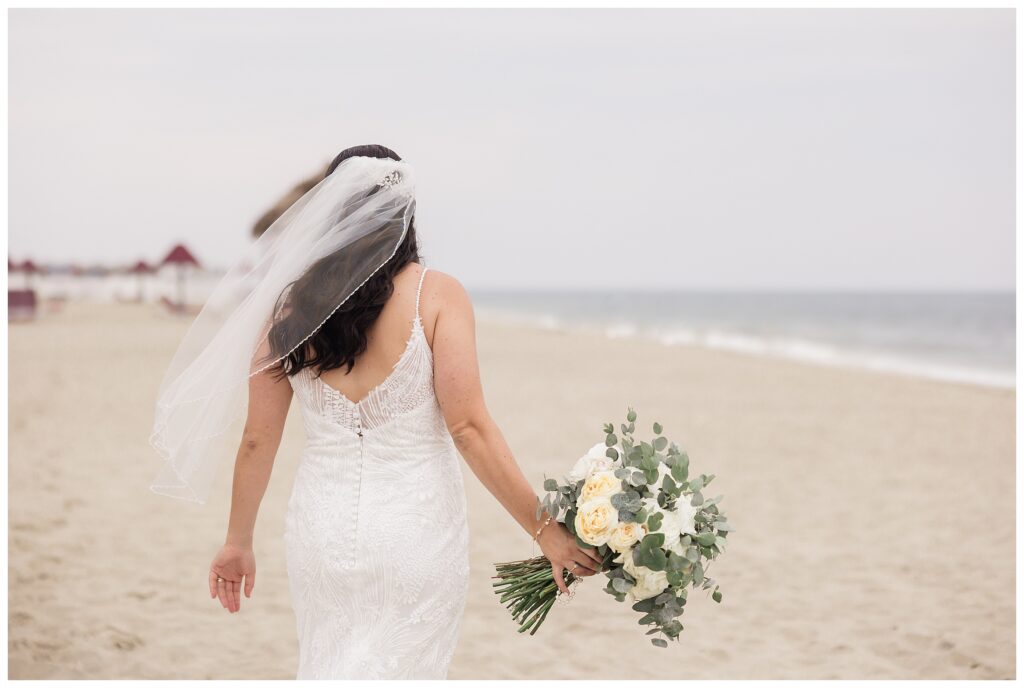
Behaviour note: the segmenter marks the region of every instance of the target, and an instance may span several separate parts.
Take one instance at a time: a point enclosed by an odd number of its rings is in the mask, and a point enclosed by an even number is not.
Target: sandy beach
[[[697,348],[482,322],[478,333],[483,382],[490,408],[532,484],[539,490],[545,475],[560,475],[633,405],[644,433],[655,420],[691,455],[691,470],[718,475],[707,494],[725,494],[722,506],[735,528],[728,551],[709,571],[725,592],[722,605],[695,591],[683,617],[682,642],[663,650],[650,646],[631,609],[602,592],[603,577],[585,580],[569,604],[556,607],[537,636],[520,635],[491,590],[492,563],[531,556],[531,541],[464,466],[471,530],[472,583],[450,678],[828,679],[1015,678],[1015,392],[766,359]],[[231,460],[226,458],[215,497],[205,506],[170,500],[147,489],[160,464],[147,442],[157,385],[189,322],[147,305],[70,305],[35,322],[11,325],[9,339],[9,678],[293,679],[298,646],[284,568],[283,515],[304,433],[294,406],[256,530],[257,581],[254,595],[232,616],[208,596],[207,567],[225,532]]]

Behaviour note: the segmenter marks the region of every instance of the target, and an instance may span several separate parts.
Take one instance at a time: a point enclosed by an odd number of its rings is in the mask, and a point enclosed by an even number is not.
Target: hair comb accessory
[[[402,182],[403,178],[401,172],[398,170],[393,170],[383,177],[377,184],[382,187],[389,188],[396,186]]]

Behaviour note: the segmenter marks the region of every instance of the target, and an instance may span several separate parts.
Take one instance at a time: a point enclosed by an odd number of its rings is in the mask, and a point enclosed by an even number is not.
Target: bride
[[[257,511],[269,481],[292,397],[297,397],[307,436],[285,514],[286,564],[299,641],[298,678],[445,678],[456,644],[469,576],[467,514],[458,455],[551,561],[558,587],[565,593],[564,569],[585,577],[600,569],[600,556],[580,546],[562,523],[536,518],[537,499],[486,407],[478,372],[472,304],[458,280],[421,264],[414,221],[413,167],[382,145],[347,148],[334,159],[322,180],[282,215],[216,289],[186,337],[161,388],[152,444],[167,458],[153,491],[204,503],[213,480],[218,448],[234,418],[246,418],[234,465],[231,506],[225,542],[209,567],[209,592],[228,612],[240,611],[242,594],[251,598],[257,573],[252,546]]]

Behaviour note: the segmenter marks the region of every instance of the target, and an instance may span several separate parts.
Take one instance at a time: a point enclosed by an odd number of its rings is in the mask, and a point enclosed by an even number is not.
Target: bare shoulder
[[[421,306],[424,316],[425,329],[429,340],[433,342],[433,334],[438,323],[443,318],[448,318],[452,316],[473,317],[472,305],[468,292],[457,278],[447,273],[431,268],[424,277],[421,299]]]
[[[430,289],[442,302],[450,300],[457,301],[469,301],[469,296],[460,281],[450,274],[431,268],[424,278],[424,291],[427,291],[428,285]]]

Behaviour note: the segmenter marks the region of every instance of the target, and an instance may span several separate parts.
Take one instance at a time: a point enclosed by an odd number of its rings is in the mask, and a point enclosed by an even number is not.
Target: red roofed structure
[[[171,250],[161,263],[161,265],[171,264],[184,265],[191,265],[195,267],[201,267],[198,261],[193,255],[183,244],[178,244]]]
[[[185,275],[188,268],[199,268],[200,264],[193,254],[182,244],[177,244],[166,256],[161,263],[161,266],[168,265],[175,265],[177,272],[177,285],[178,297],[176,306],[180,312],[184,312],[186,308],[185,279]]]
[[[128,272],[137,275],[137,288],[136,301],[140,302],[144,301],[145,293],[145,281],[148,275],[154,272],[155,268],[143,260],[139,260],[133,266],[128,269]]]

